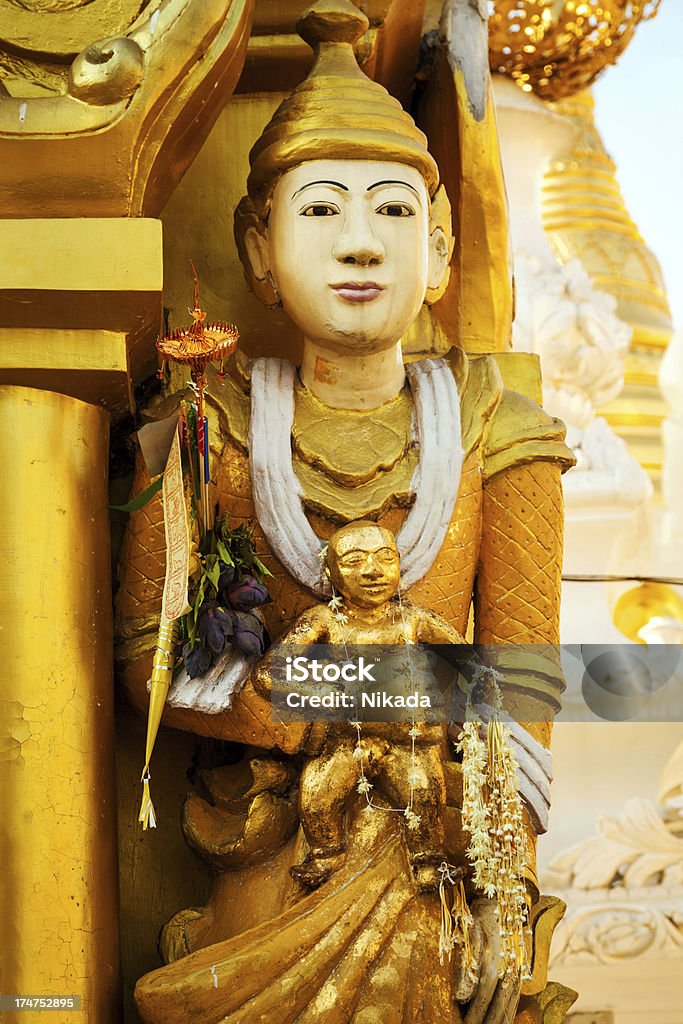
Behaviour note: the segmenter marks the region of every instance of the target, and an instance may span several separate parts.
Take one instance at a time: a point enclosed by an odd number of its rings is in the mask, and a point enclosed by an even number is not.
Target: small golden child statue
[[[344,809],[354,789],[367,795],[370,806],[369,791],[375,789],[392,809],[405,811],[407,848],[417,886],[425,892],[439,885],[438,865],[444,861],[444,812],[446,800],[443,760],[447,755],[446,723],[431,724],[405,721],[363,723],[361,738],[360,723],[330,722],[318,754],[307,758],[300,777],[299,816],[310,851],[302,863],[291,868],[291,874],[304,885],[316,888],[345,862]],[[370,521],[356,521],[337,530],[329,540],[325,566],[336,595],[328,605],[317,605],[305,611],[256,668],[253,679],[256,690],[270,698],[275,680],[274,666],[283,656],[282,645],[340,645],[463,644],[465,639],[445,621],[429,610],[396,600],[400,585],[400,559],[394,534]]]

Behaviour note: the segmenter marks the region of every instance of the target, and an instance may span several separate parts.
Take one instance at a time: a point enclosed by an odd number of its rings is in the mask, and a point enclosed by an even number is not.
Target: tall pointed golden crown
[[[250,172],[247,184],[248,193],[262,216],[266,215],[275,184],[282,174],[306,161],[318,159],[374,159],[400,162],[414,167],[423,175],[431,196],[438,190],[439,178],[436,163],[428,151],[426,138],[397,100],[361,72],[352,46],[369,27],[368,18],[348,0],[320,0],[303,14],[297,23],[297,31],[316,53],[315,63],[307,78],[283,101],[250,152]]]

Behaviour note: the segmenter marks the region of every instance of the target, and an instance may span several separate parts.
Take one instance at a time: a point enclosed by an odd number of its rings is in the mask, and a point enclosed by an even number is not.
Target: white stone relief
[[[630,798],[617,818],[605,817],[598,821],[598,834],[575,845],[554,859],[544,877],[544,886],[557,893],[568,903],[568,914],[557,928],[552,951],[551,964],[608,964],[631,959],[680,957],[683,953],[683,804],[679,797],[683,780],[677,776],[682,762],[679,747],[664,770],[666,803],[660,808],[642,798]]]
[[[596,408],[615,398],[623,387],[624,359],[632,334],[632,329],[615,315],[616,301],[612,296],[594,289],[586,270],[578,259],[565,265],[543,266],[538,257],[517,249],[515,259],[518,303],[513,332],[513,348],[538,353],[542,363],[545,408],[568,424],[568,441],[574,447],[580,445],[584,431],[594,418]]]
[[[533,95],[524,93],[509,81],[496,75],[494,82],[505,177],[509,192],[516,288],[516,314],[513,329],[513,349],[536,353],[541,359],[544,408],[567,423],[567,441],[577,454],[577,466],[564,476],[565,498],[573,507],[619,506],[636,508],[648,500],[653,490],[646,473],[605,421],[595,417],[600,407],[617,397],[623,387],[624,361],[633,330],[616,315],[616,299],[594,288],[584,265],[577,258],[562,266],[552,252],[542,225],[540,194],[544,172],[550,162],[572,147],[575,129],[570,120],[558,114]]]

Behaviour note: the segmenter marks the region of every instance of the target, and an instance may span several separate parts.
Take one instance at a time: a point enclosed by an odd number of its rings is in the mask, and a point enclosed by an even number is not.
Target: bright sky
[[[608,68],[594,86],[597,122],[606,146],[617,166],[618,179],[628,208],[644,239],[663,267],[675,327],[683,327],[683,60],[683,0],[663,0],[656,18],[639,26],[628,48],[616,66]]]

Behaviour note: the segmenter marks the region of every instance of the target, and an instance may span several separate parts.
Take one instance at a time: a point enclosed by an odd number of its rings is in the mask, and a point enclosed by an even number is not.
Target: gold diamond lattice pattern
[[[598,74],[607,66],[614,63],[627,46],[639,22],[651,19],[657,13],[661,0],[489,0],[489,56],[492,71],[510,75],[526,91],[532,91],[544,99],[555,100],[567,97],[589,86]]]

